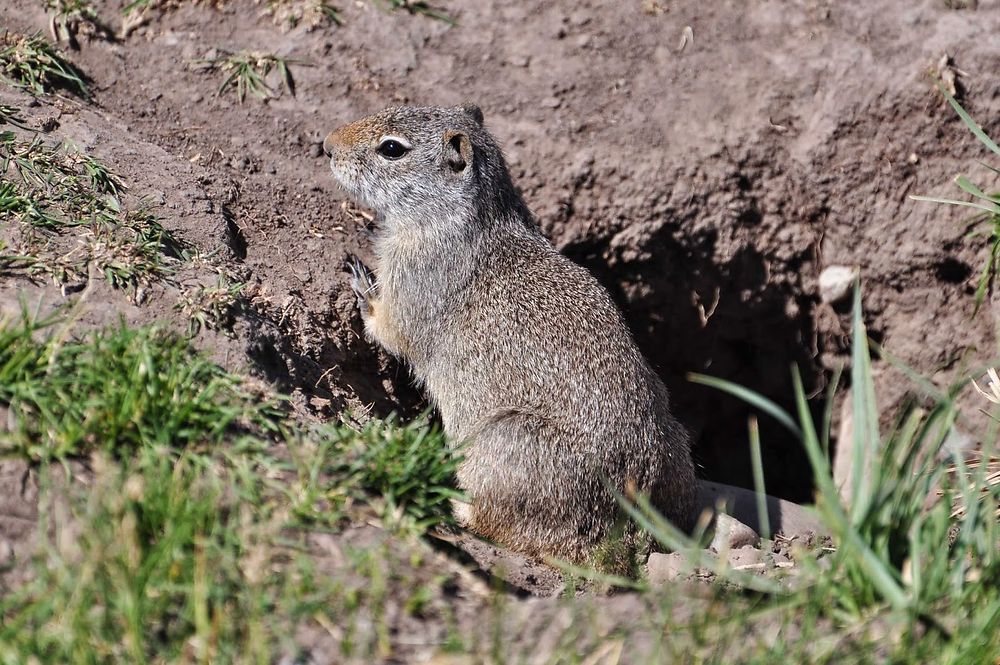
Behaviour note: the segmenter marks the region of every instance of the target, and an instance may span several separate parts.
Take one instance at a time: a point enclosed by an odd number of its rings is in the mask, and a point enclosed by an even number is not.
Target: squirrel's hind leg
[[[508,409],[488,418],[476,428],[463,452],[464,458],[458,470],[458,484],[471,498],[465,526],[483,536],[530,556],[552,556],[583,564],[593,546],[604,534],[610,516],[596,509],[592,500],[601,493],[600,479],[593,476],[572,451],[568,440],[573,435],[558,430],[544,419]]]

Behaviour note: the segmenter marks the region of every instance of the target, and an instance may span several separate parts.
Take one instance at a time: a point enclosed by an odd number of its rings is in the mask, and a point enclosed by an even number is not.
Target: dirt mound
[[[63,134],[108,162],[132,185],[133,195],[153,197],[170,229],[218,259],[245,283],[234,337],[205,332],[201,342],[228,366],[247,364],[284,389],[297,391],[301,406],[325,418],[348,406],[411,412],[422,407],[404,369],[363,342],[342,264],[349,253],[365,253],[364,220],[334,189],[319,146],[325,133],[339,124],[389,104],[477,102],[507,151],[515,178],[545,229],[567,255],[590,268],[621,303],[643,348],[672,388],[678,414],[693,431],[703,476],[748,486],[745,405],[685,381],[686,372],[704,372],[746,385],[788,406],[791,364],[797,364],[811,393],[819,395],[846,352],[844,319],[818,298],[817,276],[829,264],[861,267],[869,329],[894,355],[945,382],[955,377],[969,353],[984,361],[992,348],[990,315],[971,319],[972,291],[987,248],[967,238],[962,213],[906,199],[909,193],[948,193],[952,176],[972,166],[979,148],[934,90],[928,71],[947,52],[963,72],[964,104],[989,132],[1000,133],[1000,84],[992,75],[1000,64],[1000,8],[992,2],[962,12],[931,0],[916,4],[797,2],[656,3],[558,2],[530,5],[496,2],[446,4],[459,24],[378,11],[365,3],[344,7],[342,27],[279,29],[257,4],[184,5],[137,28],[122,42],[86,41],[73,59],[92,80],[95,105],[62,102],[30,109],[32,120],[51,117]],[[297,96],[283,95],[266,103],[215,94],[221,79],[189,64],[219,49],[275,52],[309,63],[293,66]],[[789,499],[809,498],[804,456],[778,427],[763,423],[768,489]],[[107,293],[107,310],[135,320],[179,318],[165,286],[136,307],[124,297]],[[37,2],[12,0],[0,12],[4,25],[23,33],[45,28],[47,20]],[[900,398],[906,390],[888,373],[883,382]],[[121,20],[109,5],[103,18],[113,26]],[[24,285],[7,281],[5,295]]]

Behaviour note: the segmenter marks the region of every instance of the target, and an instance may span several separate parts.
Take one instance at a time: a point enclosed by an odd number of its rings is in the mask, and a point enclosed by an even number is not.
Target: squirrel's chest
[[[412,346],[398,317],[394,315],[393,308],[389,300],[382,298],[370,302],[368,315],[365,320],[365,329],[368,336],[382,346],[390,353],[398,357],[409,360],[412,355]]]
[[[433,315],[433,309],[428,307],[426,303],[412,301],[391,290],[387,290],[371,303],[371,308],[365,324],[367,334],[393,354],[409,362],[419,372],[424,364],[432,357],[442,338],[442,321]]]

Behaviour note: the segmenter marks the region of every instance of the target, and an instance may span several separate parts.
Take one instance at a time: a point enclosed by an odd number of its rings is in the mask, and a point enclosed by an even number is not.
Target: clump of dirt
[[[182,282],[211,289],[221,268],[241,284],[228,331],[200,330],[196,341],[229,369],[250,369],[295,395],[301,413],[328,419],[345,409],[413,413],[425,407],[405,368],[365,341],[344,266],[348,255],[367,253],[366,217],[335,190],[321,147],[324,134],[345,122],[392,104],[478,104],[506,151],[515,180],[546,232],[565,254],[592,270],[623,308],[642,348],[671,388],[676,413],[692,432],[702,476],[751,487],[746,422],[752,410],[737,400],[686,381],[687,372],[702,372],[745,385],[791,408],[791,367],[800,371],[818,415],[830,375],[847,361],[848,327],[844,312],[819,298],[818,274],[830,265],[860,268],[868,330],[885,349],[943,386],[993,355],[995,307],[973,317],[973,291],[988,247],[968,234],[963,212],[909,200],[907,194],[947,194],[954,174],[990,175],[975,164],[981,149],[936,92],[929,72],[947,53],[960,71],[964,105],[989,134],[1000,135],[1000,9],[989,5],[958,11],[940,2],[833,3],[822,0],[697,3],[618,3],[587,0],[517,3],[492,1],[441,3],[458,24],[346,2],[335,23],[277,28],[257,3],[185,4],[134,27],[123,40],[86,40],[72,58],[92,83],[93,105],[61,98],[36,101],[21,93],[3,92],[0,103],[22,106],[31,127],[73,140],[120,173],[133,196],[153,200],[166,228],[211,260],[188,267],[183,279],[153,284],[141,305],[110,289],[97,286],[80,321],[95,325],[123,314],[133,324],[162,319],[187,328]],[[265,102],[216,93],[223,81],[191,63],[221,51],[275,53],[294,62],[295,88]],[[773,422],[761,421],[768,492],[794,500],[811,499],[810,472],[798,443]],[[2,24],[23,34],[46,28],[48,19],[34,0],[9,0],[0,10]],[[5,307],[21,294],[42,292],[51,305],[70,297],[59,288],[8,277],[0,285]],[[887,413],[911,388],[881,362],[875,367]],[[117,3],[105,3],[100,19],[109,25],[120,25]]]

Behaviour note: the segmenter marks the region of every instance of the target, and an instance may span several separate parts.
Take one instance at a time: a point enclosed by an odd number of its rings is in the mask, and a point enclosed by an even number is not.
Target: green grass
[[[0,132],[0,171],[7,175],[0,185],[0,208],[6,212],[5,222],[18,224],[20,239],[18,253],[0,253],[0,271],[27,273],[31,276],[46,275],[58,283],[78,282],[88,276],[91,264],[113,287],[131,290],[137,299],[140,290],[152,282],[170,276],[177,261],[187,256],[184,244],[167,231],[152,212],[142,207],[129,208],[122,202],[126,188],[122,181],[98,159],[62,144],[49,144],[38,136],[23,141],[12,131]],[[81,240],[85,251],[66,251],[65,241],[72,237]],[[5,107],[9,118],[17,118],[17,108]]]
[[[36,578],[0,601],[0,662],[74,663],[101,662],[138,663],[274,663],[281,654],[303,659],[310,654],[294,643],[297,628],[340,633],[333,658],[374,658],[391,652],[389,604],[397,600],[405,613],[431,615],[442,610],[440,586],[448,581],[427,569],[427,546],[416,545],[403,550],[384,540],[341,547],[342,561],[323,561],[309,544],[306,533],[287,527],[282,499],[267,485],[265,469],[246,459],[263,455],[253,448],[232,448],[228,455],[200,454],[148,447],[126,462],[94,458],[95,474],[87,488],[75,485],[63,490],[53,480],[47,480],[41,527],[45,538],[34,567]],[[70,504],[69,515],[59,513],[59,500]]]
[[[960,200],[936,197],[910,195],[910,199],[970,208],[977,211],[971,221],[975,224],[975,228],[970,232],[969,237],[986,237],[989,250],[986,260],[981,270],[975,296],[975,313],[979,310],[992,283],[1000,267],[1000,193],[988,194],[962,174],[955,177],[955,183],[962,191],[971,196],[973,200]],[[938,89],[978,141],[994,155],[1000,158],[1000,147],[990,138],[939,81]],[[986,164],[982,165],[995,174],[1000,175],[1000,168]]]
[[[263,621],[281,607],[288,594],[288,576],[271,572],[267,544],[268,515],[245,519],[236,495],[254,488],[231,485],[231,471],[214,458],[181,453],[169,448],[146,447],[125,465],[97,457],[98,470],[86,497],[78,487],[70,487],[72,516],[59,518],[54,504],[43,504],[42,533],[55,532],[44,544],[36,564],[36,579],[1,602],[4,618],[0,634],[0,650],[15,662],[29,655],[45,663],[94,662],[242,662],[266,662]],[[46,498],[59,496],[50,481]]]
[[[987,480],[986,464],[972,467],[946,449],[945,442],[959,417],[955,399],[966,382],[961,382],[930,403],[914,401],[898,414],[890,431],[881,433],[866,331],[862,321],[860,295],[855,295],[852,368],[850,372],[853,421],[853,469],[849,503],[841,503],[823,444],[831,434],[813,421],[800,378],[794,373],[797,414],[773,413],[773,403],[750,393],[747,401],[786,424],[794,423],[808,454],[817,487],[817,510],[832,535],[835,549],[823,568],[806,558],[798,578],[785,585],[729,569],[652,512],[647,501],[623,505],[665,546],[684,551],[694,550],[691,564],[712,569],[722,581],[761,592],[760,607],[791,617],[808,617],[839,632],[862,634],[875,623],[892,625],[898,640],[882,645],[878,659],[893,662],[924,662],[931,655],[940,663],[991,663],[1000,649],[1000,529],[997,516],[1000,486]],[[738,395],[743,389],[716,380],[721,388]],[[938,491],[942,497],[928,505]]]
[[[20,320],[8,322],[0,330],[0,403],[8,409],[8,425],[0,445],[0,453],[44,461],[101,450],[122,457],[144,446],[184,448],[194,445],[218,445],[233,427],[267,424],[253,395],[243,390],[235,379],[192,352],[186,340],[156,328],[129,329],[123,324],[109,330],[97,332],[82,340],[66,339],[66,332],[51,320],[39,320],[24,312]]]
[[[371,421],[359,429],[344,426],[326,427],[298,433],[299,443],[294,450],[298,480],[293,489],[296,500],[293,510],[303,524],[335,524],[342,519],[345,506],[371,496],[378,497],[372,506],[384,523],[420,533],[433,526],[452,523],[451,500],[464,497],[454,487],[454,476],[459,460],[450,450],[439,428],[431,426],[422,418],[405,425],[391,419]]]
[[[23,129],[30,129],[25,124],[25,119],[21,116],[21,112],[19,108],[13,106],[0,104],[0,125],[8,124]]]
[[[279,92],[267,80],[273,71],[276,75],[279,88],[283,86],[291,95],[295,96],[295,84],[290,65],[295,64],[302,65],[306,63],[281,57],[274,54],[244,52],[236,53],[222,51],[217,57],[195,60],[194,64],[202,69],[219,71],[225,76],[217,92],[220,96],[229,89],[235,90],[239,103],[243,103],[248,93],[261,100],[275,98]]]
[[[84,76],[57,48],[37,34],[28,36],[5,32],[0,38],[0,79],[9,85],[26,90],[36,95],[42,95],[51,93],[58,89],[64,89],[85,99],[90,99],[90,94]]]
[[[429,547],[405,536],[449,520],[454,464],[440,431],[425,424],[372,423],[359,430],[329,424],[305,431],[244,382],[197,355],[185,339],[156,328],[115,327],[76,338],[71,320],[40,319],[27,312],[0,324],[0,443],[3,453],[33,460],[41,479],[39,545],[28,582],[0,598],[0,663],[153,662],[271,663],[281,654],[294,656],[302,650],[293,640],[297,626],[341,630],[337,652],[346,655],[385,654],[391,649],[387,604],[398,600],[408,616],[447,613],[440,588],[450,576],[428,565]],[[398,537],[339,547],[344,560],[323,563],[305,527],[333,532],[373,518],[371,506]],[[85,485],[66,480],[64,470],[71,459],[88,459]]]

